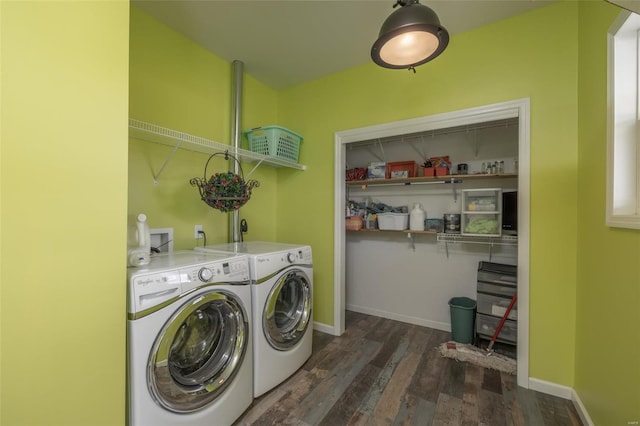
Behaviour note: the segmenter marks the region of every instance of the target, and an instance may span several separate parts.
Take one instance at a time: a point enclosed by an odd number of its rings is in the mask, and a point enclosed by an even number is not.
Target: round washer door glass
[[[193,412],[207,405],[218,397],[232,381],[242,364],[248,343],[249,338],[247,317],[243,305],[233,295],[223,291],[211,291],[191,298],[175,312],[162,329],[153,346],[148,363],[148,376],[149,388],[157,403],[168,410],[180,413]]]
[[[312,303],[312,291],[310,281],[307,275],[302,270],[293,270],[280,277],[270,292],[266,302],[263,317],[263,328],[266,339],[275,349],[286,350],[296,345],[304,335],[311,319]]]

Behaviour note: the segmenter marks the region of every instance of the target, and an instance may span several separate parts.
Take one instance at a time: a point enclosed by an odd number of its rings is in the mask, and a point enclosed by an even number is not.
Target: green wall
[[[130,117],[212,140],[224,144],[230,144],[231,93],[232,66],[218,57],[136,8],[131,6],[130,57]],[[141,212],[145,213],[152,228],[174,227],[174,250],[191,249],[204,241],[194,239],[194,225],[203,224],[208,244],[227,242],[228,226],[228,214],[212,209],[200,200],[197,188],[189,185],[190,178],[204,176],[204,167],[210,155],[180,150],[171,158],[155,183],[153,177],[171,154],[172,148],[154,143],[132,139],[129,148],[129,218]],[[245,238],[253,240],[275,240],[277,170],[267,167],[260,167],[249,177],[254,164],[242,164],[245,177],[258,180],[262,185],[254,190],[251,199],[240,211],[240,217],[247,220],[250,229]],[[277,124],[277,92],[254,79],[246,72],[243,79],[242,116],[242,130],[262,125]],[[207,175],[228,170],[227,162],[215,160],[208,166]]]
[[[563,2],[472,31],[454,36],[447,50],[436,60],[418,68],[416,74],[403,70],[382,69],[371,63],[281,92],[279,100],[279,117],[282,124],[292,126],[305,136],[302,157],[309,165],[309,170],[293,179],[278,180],[278,195],[281,205],[295,195],[300,205],[314,205],[304,216],[295,210],[279,211],[278,238],[291,238],[302,230],[314,248],[315,293],[318,300],[315,319],[325,323],[333,323],[333,220],[333,132],[527,97],[531,98],[531,159],[530,372],[532,377],[569,386],[573,383],[576,275],[577,201],[577,2]],[[312,194],[304,189],[314,186]],[[540,27],[555,30],[541,32]]]
[[[0,2],[2,43],[0,167],[1,243],[0,279],[1,305],[0,423],[7,426],[44,425],[58,426],[123,425],[125,408],[125,277],[127,148],[128,38],[129,8],[127,2]]]
[[[194,223],[203,224],[211,242],[226,242],[226,216],[202,204],[187,179],[201,175],[206,155],[179,151],[154,186],[151,171],[159,168],[169,151],[166,147],[127,138],[127,116],[228,143],[231,66],[124,2],[48,3],[0,2],[2,49],[0,167],[0,297],[0,350],[1,396],[0,423],[28,425],[122,425],[125,411],[125,217],[144,210],[154,227],[174,226],[176,249],[191,249]],[[250,220],[249,238],[311,243],[314,249],[316,297],[315,320],[330,325],[333,321],[333,135],[338,131],[526,97],[531,98],[531,271],[530,364],[532,377],[575,388],[596,425],[623,424],[639,419],[638,303],[640,233],[604,227],[604,177],[606,89],[605,32],[619,10],[607,3],[566,1],[453,37],[449,48],[440,58],[413,73],[383,69],[367,64],[277,93],[246,74],[242,128],[278,123],[304,135],[300,162],[309,166],[306,172],[261,167],[251,176],[263,182],[240,215]]]
[[[625,425],[640,420],[640,392],[637,385],[640,381],[640,335],[638,328],[640,321],[638,306],[640,302],[640,231],[605,227],[606,174],[607,54],[607,31],[620,12],[619,8],[603,2],[583,2],[580,7],[579,52],[579,104],[578,245],[578,263],[576,329],[575,387],[595,423],[599,425]]]

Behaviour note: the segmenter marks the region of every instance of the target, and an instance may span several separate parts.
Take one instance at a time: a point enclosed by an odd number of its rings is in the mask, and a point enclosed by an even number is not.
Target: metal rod
[[[449,180],[441,181],[436,181],[414,182],[401,182],[395,183],[373,184],[363,184],[362,186],[365,190],[367,187],[388,186],[403,186],[422,185],[445,184],[452,184],[459,183],[462,181],[454,178]]]
[[[231,131],[232,153],[235,158],[239,158],[238,154],[241,143],[241,117],[243,82],[243,63],[235,59],[232,63],[232,84],[231,107],[232,114],[231,117]],[[239,215],[239,210],[234,210],[229,216],[229,232],[228,236],[229,242],[233,243],[240,242],[241,238],[240,232]],[[238,161],[230,159],[230,167],[234,173],[238,174],[240,165]]]

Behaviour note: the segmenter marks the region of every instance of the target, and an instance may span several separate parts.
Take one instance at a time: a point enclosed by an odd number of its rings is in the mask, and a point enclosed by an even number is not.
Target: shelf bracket
[[[366,149],[368,152],[380,162],[384,162],[387,161],[383,158],[385,157],[384,150],[382,143],[378,138],[377,142],[380,149],[381,156],[379,155],[368,147]]]
[[[152,170],[153,177],[153,181],[154,185],[158,185],[158,180],[163,171],[169,162],[173,157],[182,144],[182,142],[178,142],[173,148],[163,163],[158,172],[154,174]]]
[[[410,232],[407,233],[407,237],[411,242],[411,247],[414,252],[415,252],[415,243],[414,234],[413,234]]]
[[[253,174],[255,170],[257,170],[260,165],[261,165],[264,160],[262,159],[260,159],[246,176],[247,179]]]
[[[474,128],[473,132],[473,136],[474,150],[474,158],[478,159],[479,149],[478,144],[477,129]]]
[[[445,249],[447,260],[449,257],[448,243],[449,242],[445,240]]]
[[[410,141],[406,141],[420,157],[421,158],[424,160],[426,157],[425,153],[424,152],[419,150],[414,144],[414,143]]]
[[[451,182],[450,182],[452,186],[453,197],[454,203],[457,203],[457,198],[456,183],[459,181],[451,177]]]

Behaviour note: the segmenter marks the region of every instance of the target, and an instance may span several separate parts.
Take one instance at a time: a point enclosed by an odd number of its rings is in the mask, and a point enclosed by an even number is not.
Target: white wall
[[[449,244],[447,257],[444,243],[437,243],[435,235],[415,235],[415,252],[405,233],[348,233],[346,247],[346,306],[348,310],[358,311],[443,330],[450,331],[450,318],[448,302],[452,297],[465,296],[476,299],[476,276],[478,261],[489,261],[489,246],[477,245]],[[493,247],[493,262],[516,264],[516,246]]]

